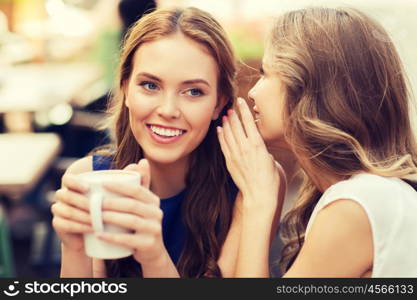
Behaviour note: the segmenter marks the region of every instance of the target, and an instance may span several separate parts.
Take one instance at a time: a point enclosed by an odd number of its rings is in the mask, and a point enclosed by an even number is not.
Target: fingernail
[[[233,112],[233,110],[231,109],[228,110],[228,115],[230,116]]]
[[[220,133],[221,131],[221,127],[219,126],[217,126],[217,133]]]
[[[222,120],[223,122],[227,122],[227,116],[223,116]]]

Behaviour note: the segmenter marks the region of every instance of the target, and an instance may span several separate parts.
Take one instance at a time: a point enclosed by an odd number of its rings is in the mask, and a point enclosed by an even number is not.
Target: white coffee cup
[[[101,185],[104,183],[119,183],[140,184],[140,174],[134,171],[120,170],[104,170],[100,171],[94,171],[82,173],[77,175],[80,180],[89,186],[89,190],[86,195],[89,199],[89,208],[92,221],[93,233],[84,234],[84,239],[85,251],[88,256],[103,259],[114,259],[126,257],[133,254],[133,249],[111,243],[101,240],[95,236],[95,232],[128,233],[130,230],[111,224],[104,224],[102,218],[102,203],[104,198],[112,198],[121,196],[110,192]]]

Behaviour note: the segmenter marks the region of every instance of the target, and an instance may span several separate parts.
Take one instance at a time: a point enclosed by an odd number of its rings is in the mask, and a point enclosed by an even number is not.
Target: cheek
[[[126,104],[128,107],[129,113],[131,120],[141,120],[145,118],[151,113],[154,108],[154,106],[153,102],[148,99],[144,96],[135,95],[129,94],[126,100]]]
[[[189,104],[183,111],[184,116],[190,125],[193,129],[198,130],[206,130],[209,126],[212,120],[213,115],[215,110],[216,102],[214,101],[205,101],[201,103],[197,103]]]
[[[254,90],[253,94],[253,98],[255,102],[254,104],[261,110],[265,109],[265,105],[267,102],[268,96],[269,96],[266,85],[261,79],[256,85],[253,90]]]

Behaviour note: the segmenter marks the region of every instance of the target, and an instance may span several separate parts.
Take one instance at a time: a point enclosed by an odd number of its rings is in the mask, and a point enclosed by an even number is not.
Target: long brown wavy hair
[[[394,46],[386,31],[376,22],[356,9],[308,8],[286,13],[278,19],[271,32],[269,47],[273,62],[273,69],[285,85],[285,138],[304,170],[304,182],[301,188],[296,206],[285,217],[280,231],[285,243],[280,262],[282,270],[288,270],[297,256],[304,241],[305,230],[313,210],[323,192],[318,189],[317,174],[325,174],[344,179],[361,172],[367,172],[383,176],[398,177],[407,181],[417,174],[417,147],[410,120],[410,99],[402,64]]]
[[[122,86],[128,81],[132,71],[134,54],[142,44],[156,40],[180,32],[190,39],[204,46],[216,61],[218,68],[218,101],[226,103],[217,120],[212,121],[207,134],[200,145],[191,153],[190,166],[185,180],[187,189],[182,204],[182,216],[187,232],[187,237],[185,246],[177,264],[179,274],[184,277],[220,277],[221,273],[217,262],[231,222],[230,185],[231,179],[226,167],[217,137],[216,126],[221,126],[221,118],[232,105],[235,98],[235,77],[236,69],[234,53],[224,31],[219,23],[210,14],[195,8],[158,10],[144,16],[131,27],[122,47],[117,86],[113,92],[111,105],[109,110],[111,117],[111,132],[115,141],[115,150],[112,154],[112,168],[121,169],[132,163],[138,162],[143,156],[142,148],[137,142],[129,125],[129,115],[127,107],[124,105],[125,97]],[[107,275],[111,277],[142,276],[140,265],[131,257],[123,259],[106,261]]]

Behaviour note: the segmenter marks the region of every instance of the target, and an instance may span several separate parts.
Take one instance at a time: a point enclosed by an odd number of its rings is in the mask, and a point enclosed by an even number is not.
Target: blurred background
[[[240,96],[246,97],[249,89],[257,79],[262,57],[264,39],[274,17],[286,11],[311,5],[348,6],[360,9],[379,20],[390,33],[403,60],[412,88],[417,85],[417,36],[413,31],[417,26],[417,0],[348,0],[344,1],[282,0],[162,0],[155,1],[140,0],[0,0],[0,277],[14,276],[21,277],[59,277],[60,257],[59,241],[51,228],[50,206],[53,200],[54,191],[59,188],[61,176],[70,163],[88,153],[94,148],[110,142],[106,132],[97,129],[106,116],[105,109],[114,78],[121,38],[127,27],[151,7],[194,6],[212,13],[222,24],[229,35],[241,63],[238,76]],[[284,209],[288,211],[295,196],[290,190]],[[285,165],[287,155],[279,149],[272,149]],[[272,247],[276,254],[279,243]]]

